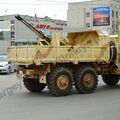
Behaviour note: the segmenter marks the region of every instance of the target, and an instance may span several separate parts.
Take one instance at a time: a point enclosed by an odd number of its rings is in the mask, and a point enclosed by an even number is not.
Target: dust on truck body
[[[103,81],[108,85],[115,85],[119,82],[120,66],[119,68],[120,60],[120,39],[119,35],[117,36],[109,36],[106,32],[96,31],[92,31],[74,32],[68,33],[67,38],[63,38],[57,33],[53,33],[51,38],[46,37],[42,32],[36,29],[22,18],[20,16],[16,16],[17,19],[23,23],[35,33],[39,37],[37,45],[22,45],[18,46],[12,45],[8,48],[8,54],[9,62],[18,65],[18,69],[17,74],[18,77],[22,75],[24,84],[27,89],[32,92],[38,92],[43,90],[47,85],[51,94],[57,96],[61,96],[68,95],[71,91],[73,84],[79,93],[92,93],[96,89],[98,82],[98,75],[102,75]]]

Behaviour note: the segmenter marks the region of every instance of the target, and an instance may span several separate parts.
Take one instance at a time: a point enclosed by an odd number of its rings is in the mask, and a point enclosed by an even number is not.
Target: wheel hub
[[[64,75],[62,75],[58,77],[57,81],[57,85],[59,88],[59,89],[63,90],[67,88],[68,86],[68,78]]]
[[[93,74],[88,73],[86,74],[85,75],[83,79],[83,84],[87,87],[92,87],[93,85],[94,79],[92,75]]]

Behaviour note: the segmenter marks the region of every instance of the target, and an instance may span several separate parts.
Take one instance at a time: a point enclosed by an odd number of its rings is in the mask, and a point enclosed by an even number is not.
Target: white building
[[[28,42],[37,40],[37,36],[28,28],[22,23],[15,18],[15,15],[6,15],[4,16],[0,16],[0,54],[2,53],[6,53],[6,49],[11,41],[28,41]],[[58,32],[62,35],[66,34],[62,31],[66,28],[67,25],[67,22],[62,20],[58,20],[52,19],[46,16],[47,17],[41,18],[31,16],[23,15],[19,15],[22,17],[28,22],[33,25],[36,29],[40,30],[45,33],[46,36],[50,36],[52,32]]]
[[[108,31],[111,34],[117,34],[118,28],[118,19],[120,12],[120,0],[93,0],[91,1],[83,2],[69,3],[68,8],[68,12],[67,16],[68,26],[80,27],[84,29],[95,29]]]

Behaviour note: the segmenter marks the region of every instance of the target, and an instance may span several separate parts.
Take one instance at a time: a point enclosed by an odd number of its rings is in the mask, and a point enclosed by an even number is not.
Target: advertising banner
[[[96,7],[98,8],[93,8],[93,26],[106,26],[110,25],[110,7]]]

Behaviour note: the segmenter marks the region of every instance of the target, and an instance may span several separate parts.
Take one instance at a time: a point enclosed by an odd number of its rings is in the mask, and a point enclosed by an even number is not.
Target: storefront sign
[[[34,27],[40,29],[55,30],[60,30],[58,31],[63,30],[63,28],[55,27],[49,26],[51,25],[42,24],[38,24]]]

